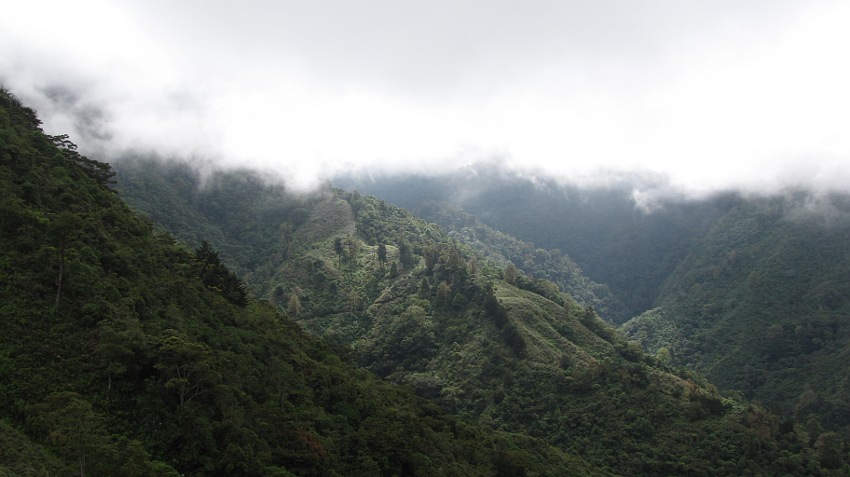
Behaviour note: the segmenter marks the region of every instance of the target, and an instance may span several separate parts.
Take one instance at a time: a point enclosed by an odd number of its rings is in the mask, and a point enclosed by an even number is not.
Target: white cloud
[[[165,2],[41,2],[36,0],[9,6],[0,22],[0,81],[38,109],[49,131],[71,133],[84,149],[115,155],[126,149],[152,150],[166,156],[209,157],[224,164],[256,166],[276,170],[301,185],[310,185],[323,175],[351,167],[392,171],[442,169],[496,156],[515,166],[540,167],[558,174],[588,177],[596,171],[645,171],[667,173],[672,184],[697,192],[729,187],[771,190],[790,184],[847,190],[850,176],[850,66],[846,61],[850,47],[850,4],[840,1],[679,2],[658,0],[649,2],[532,1],[495,5],[478,1],[410,3],[372,0],[364,2]]]

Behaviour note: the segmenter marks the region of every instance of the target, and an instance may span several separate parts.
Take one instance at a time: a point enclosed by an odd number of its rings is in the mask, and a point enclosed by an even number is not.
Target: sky
[[[589,182],[624,174],[660,174],[672,185],[696,194],[730,188],[772,192],[790,186],[850,192],[850,2],[839,0],[727,0],[497,1],[464,0],[262,1],[48,1],[31,0],[5,4],[0,22],[0,84],[38,111],[48,134],[68,133],[84,154],[109,161],[131,154],[149,154],[228,166],[248,166],[279,172],[292,186],[307,188],[332,175],[348,171],[379,173],[448,171],[473,162],[496,160],[510,168],[538,170],[571,180]]]

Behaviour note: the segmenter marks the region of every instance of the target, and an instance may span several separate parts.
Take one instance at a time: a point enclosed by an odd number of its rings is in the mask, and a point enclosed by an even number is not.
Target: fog
[[[445,1],[281,2],[121,1],[41,2],[37,0],[6,5],[0,21],[0,83],[38,111],[48,133],[68,133],[86,155],[112,161],[128,155],[149,154],[229,167],[254,167],[277,172],[292,186],[306,189],[333,175],[350,171],[371,173],[438,172],[492,159],[510,168],[544,173],[591,185],[628,174],[666,178],[662,182],[692,195],[730,188],[769,193],[793,186],[836,192],[850,190],[850,37],[850,3],[839,1],[539,1],[521,2]]]

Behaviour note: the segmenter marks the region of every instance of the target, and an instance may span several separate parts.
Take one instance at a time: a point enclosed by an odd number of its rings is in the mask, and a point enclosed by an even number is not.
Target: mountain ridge
[[[482,166],[430,178],[386,177],[369,180],[347,179],[344,183],[437,217],[442,212],[431,210],[429,200],[440,197],[476,220],[494,223],[514,223],[525,238],[548,233],[549,241],[560,240],[564,251],[595,278],[593,260],[606,259],[610,270],[637,283],[631,290],[646,290],[645,310],[632,308],[638,314],[629,321],[613,320],[633,339],[641,342],[651,355],[659,352],[673,363],[704,372],[723,389],[757,399],[785,417],[819,421],[811,425],[846,433],[844,371],[840,363],[846,355],[846,287],[850,274],[846,264],[848,196],[793,189],[767,196],[727,193],[698,200],[662,199],[651,212],[641,212],[631,196],[628,182],[617,187],[586,190]],[[588,261],[586,244],[602,231],[608,237],[597,241],[599,250],[608,251]],[[624,288],[601,280],[620,299]],[[406,194],[410,182],[419,181],[416,189]],[[655,244],[644,238],[661,237]],[[559,234],[572,228],[572,236]],[[497,195],[500,202],[487,202]]]
[[[193,252],[146,219],[131,212],[109,186],[110,166],[81,156],[66,137],[45,135],[34,113],[5,90],[0,91],[0,339],[0,469],[3,475],[125,475],[129,476],[230,475],[611,475],[534,437],[488,429],[449,414],[402,387],[387,385],[333,352],[330,345],[307,334],[263,300],[233,298],[221,284],[233,278],[207,242]]]
[[[682,370],[671,373],[662,360],[648,355],[599,318],[591,308],[579,306],[550,282],[498,267],[472,247],[399,208],[358,192],[324,189],[314,203],[304,197],[307,213],[299,227],[318,227],[306,234],[313,242],[289,242],[282,230],[273,249],[263,248],[237,227],[231,229],[225,246],[269,257],[244,275],[284,312],[315,334],[349,348],[360,365],[391,381],[405,384],[448,409],[492,427],[538,436],[615,474],[690,474],[703,475],[757,473],[764,468],[800,473],[814,462],[815,450],[802,443],[807,456],[783,461],[776,454],[804,437],[806,431],[735,398],[723,397],[699,375]],[[131,182],[139,180],[167,183],[167,178],[119,165],[119,180]],[[355,221],[355,234],[341,226],[351,218],[341,201],[348,203]],[[155,205],[148,213],[171,213]],[[191,196],[204,191],[183,190],[177,192]],[[330,224],[328,218],[345,216],[345,220]],[[339,204],[335,207],[316,206],[324,201]],[[251,210],[248,202],[233,210]],[[345,212],[327,215],[330,209]]]

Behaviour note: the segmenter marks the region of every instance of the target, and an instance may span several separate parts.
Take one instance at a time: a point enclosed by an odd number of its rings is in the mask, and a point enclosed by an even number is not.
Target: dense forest
[[[259,258],[243,262],[242,273],[250,287],[310,332],[347,350],[359,365],[392,382],[403,384],[451,413],[474,419],[485,426],[542,438],[593,465],[619,475],[697,475],[820,474],[843,471],[843,439],[838,435],[808,429],[790,420],[784,420],[741,398],[723,395],[696,372],[670,367],[670,354],[649,354],[603,321],[589,306],[579,304],[553,281],[526,273],[504,257],[514,249],[537,253],[538,249],[470,221],[476,240],[466,240],[460,232],[449,233],[383,201],[354,192],[328,188],[309,195],[295,195],[249,171],[216,172],[207,177],[205,184],[184,164],[141,159],[117,161],[119,192],[160,224],[175,224],[173,232],[191,242],[203,228],[222,241],[214,246]],[[290,218],[283,223],[253,222],[247,218],[267,214]],[[231,217],[205,205],[229,200]],[[594,294],[602,288],[583,278],[572,284],[589,284]],[[243,192],[241,184],[252,184],[249,195]]]
[[[693,249],[663,284],[655,308],[627,323],[624,331],[643,342],[647,349],[667,348],[675,362],[703,371],[712,381],[725,388],[739,390],[749,397],[759,399],[786,416],[792,416],[814,428],[822,427],[846,432],[850,423],[850,389],[845,365],[850,347],[850,332],[847,321],[850,307],[850,199],[842,196],[813,197],[807,194],[797,193],[779,197],[752,199],[733,208],[693,245]]]
[[[66,136],[46,136],[33,112],[4,90],[0,95],[0,261],[0,472],[6,475],[786,475],[848,475],[844,434],[776,415],[742,397],[723,394],[698,373],[671,365],[671,351],[648,354],[564,290],[568,284],[587,299],[603,299],[604,286],[583,278],[569,260],[468,221],[473,238],[447,232],[377,198],[327,187],[309,195],[294,194],[251,171],[216,171],[203,176],[184,165],[143,159],[116,161],[117,177],[108,164],[84,158]],[[514,253],[539,256],[528,273],[513,263]],[[552,273],[557,263],[565,264],[564,277]],[[131,211],[122,198],[146,215]]]
[[[387,384],[352,363],[332,346],[305,333],[271,305],[250,296],[239,278],[221,263],[220,253],[203,240],[194,250],[179,243],[148,220],[130,211],[113,190],[110,166],[82,157],[67,137],[44,135],[35,114],[6,91],[0,92],[0,402],[0,475],[253,475],[605,475],[604,471],[534,438],[488,428],[453,415],[404,388]]]
[[[662,353],[674,365],[700,371],[723,390],[756,399],[787,419],[793,419],[818,432],[838,432],[846,439],[848,430],[846,359],[850,342],[847,332],[850,235],[850,197],[791,189],[771,196],[745,196],[728,192],[699,200],[660,196],[653,204],[637,204],[633,196],[647,184],[625,182],[591,189],[500,171],[484,164],[436,177],[343,178],[338,182],[386,197],[456,230],[457,224],[441,219],[448,214],[510,230],[522,238],[554,247],[580,265],[582,273],[604,285],[625,304],[634,318],[609,313],[602,316],[614,323],[623,323],[622,330],[651,354]],[[526,261],[514,256],[513,264],[539,275]]]
[[[644,189],[651,191],[661,186],[651,181],[622,179],[597,187],[583,187],[554,179],[504,170],[496,164],[481,163],[435,176],[403,176],[339,177],[334,181],[341,186],[371,194],[412,211],[426,219],[442,222],[443,209],[458,208],[490,227],[546,249],[557,250],[575,262],[590,280],[607,287],[624,309],[604,317],[617,325],[653,307],[662,283],[687,254],[693,241],[704,233],[727,210],[740,199],[733,194],[723,194],[699,201],[661,195],[655,200],[639,204],[636,200]]]

